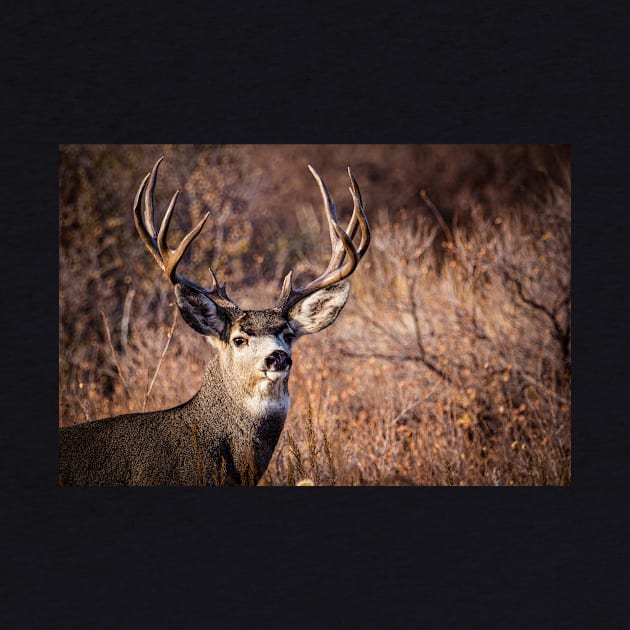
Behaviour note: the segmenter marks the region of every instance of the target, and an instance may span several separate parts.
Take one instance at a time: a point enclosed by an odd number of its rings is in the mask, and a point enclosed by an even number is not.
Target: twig
[[[100,312],[103,319],[105,330],[109,348],[119,376],[122,382],[126,392],[129,397],[130,394],[127,383],[125,379],[120,365],[118,361],[117,354],[113,346],[111,335],[108,324],[106,316],[102,309]]]
[[[550,319],[553,326],[556,339],[560,344],[564,359],[567,364],[570,360],[569,351],[569,341],[570,327],[564,330],[558,318],[558,313],[565,305],[568,307],[570,303],[570,293],[562,297],[558,304],[553,311],[543,304],[536,301],[525,294],[525,290],[522,281],[518,278],[514,272],[507,271],[503,270],[507,278],[513,282],[517,289],[518,294],[522,302],[534,309],[542,312]]]
[[[88,406],[79,396],[75,396],[84,413],[85,417],[85,421],[88,422],[90,421],[90,416]]]
[[[127,353],[128,336],[131,307],[132,301],[135,295],[135,289],[132,286],[127,293],[123,309],[123,314],[121,324],[121,347],[123,354]]]
[[[152,379],[148,389],[145,395],[142,407],[142,411],[145,411],[147,402],[153,387],[162,364],[164,358],[168,349],[175,327],[177,320],[178,311],[177,307],[174,311],[174,315],[173,322],[167,336],[166,344],[162,352],[157,365]]]
[[[422,199],[432,212],[436,218],[440,226],[444,232],[448,240],[455,246],[453,235],[437,207],[436,206],[429,197],[425,189],[421,189],[419,193]]]
[[[559,402],[567,405],[569,404],[569,400],[561,396],[550,389],[538,381],[521,370],[519,370],[520,376],[531,385],[538,389],[545,394],[555,399]]]
[[[369,359],[373,358],[391,361],[409,361],[419,363],[423,365],[442,379],[453,386],[459,387],[461,384],[456,383],[455,380],[435,364],[424,356],[416,354],[395,354],[391,355],[383,353],[373,352],[362,353],[360,352],[354,352],[342,347],[339,351],[342,355],[354,358]]]
[[[416,343],[422,357],[425,358],[425,350],[418,316],[416,299],[415,298],[415,286],[417,281],[417,277],[412,278],[408,278],[409,282],[407,283],[409,304],[412,318],[414,326],[414,330],[416,339]]]

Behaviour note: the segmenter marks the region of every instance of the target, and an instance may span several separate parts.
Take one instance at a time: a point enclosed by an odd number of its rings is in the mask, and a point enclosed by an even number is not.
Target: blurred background
[[[197,391],[212,348],[183,322],[175,307],[173,289],[137,236],[131,210],[138,184],[161,155],[165,155],[154,196],[158,223],[175,190],[182,190],[169,233],[171,247],[209,210],[210,218],[180,265],[181,274],[207,286],[211,266],[241,308],[266,308],[275,302],[283,276],[293,268],[297,283],[312,279],[327,266],[330,245],[320,193],[305,165],[316,168],[330,189],[343,223],[353,210],[346,167],[350,166],[360,185],[372,233],[370,249],[353,276],[351,298],[335,325],[297,343],[290,386],[292,403],[284,431],[262,485],[292,485],[303,482],[319,485],[568,485],[571,477],[570,410],[571,363],[570,318],[571,184],[568,145],[65,145],[59,149],[59,326],[60,427],[128,412],[170,407],[188,400]]]

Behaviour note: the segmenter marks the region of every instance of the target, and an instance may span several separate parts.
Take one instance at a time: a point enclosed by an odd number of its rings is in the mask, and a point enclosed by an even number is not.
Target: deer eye
[[[232,339],[233,344],[238,347],[239,347],[243,346],[247,344],[247,339],[243,337],[236,337]]]
[[[291,332],[287,332],[283,335],[286,343],[289,344],[295,339],[295,334]]]

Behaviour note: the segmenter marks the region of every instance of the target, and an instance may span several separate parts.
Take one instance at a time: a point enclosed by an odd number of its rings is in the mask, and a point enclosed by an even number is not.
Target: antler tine
[[[363,209],[362,200],[358,184],[352,173],[348,170],[351,181],[350,191],[354,202],[353,213],[345,232],[338,222],[335,205],[325,184],[315,169],[308,165],[310,171],[319,186],[324,204],[324,210],[328,223],[331,241],[331,256],[330,261],[324,273],[314,280],[306,285],[297,289],[292,288],[292,271],[285,276],[278,304],[282,310],[286,310],[309,295],[320,289],[333,285],[351,275],[368,247],[370,238],[369,226]],[[361,241],[358,249],[354,247],[353,239],[359,226],[361,230]]]
[[[147,183],[151,173],[148,173],[141,182],[135,197],[133,210],[134,222],[141,239],[160,267],[164,269],[162,260],[154,236],[154,229],[151,223],[147,225],[146,220],[146,216],[143,216],[142,205],[142,196],[145,191]]]
[[[176,249],[171,249],[167,243],[167,234],[170,224],[176,202],[180,191],[176,191],[173,196],[163,219],[157,235],[157,244],[159,252],[164,262],[164,269],[173,284],[180,282],[185,284],[190,282],[176,272],[178,264],[191,243],[200,233],[208,218],[209,214],[208,212],[200,221],[182,240]]]
[[[157,161],[150,172],[142,181],[136,195],[134,203],[134,220],[138,231],[147,248],[174,285],[179,283],[187,286],[210,297],[221,306],[225,308],[233,314],[240,314],[241,310],[227,295],[225,283],[220,286],[212,269],[213,286],[209,289],[201,286],[187,279],[177,272],[177,267],[187,249],[203,228],[209,216],[209,211],[190,232],[186,234],[176,249],[171,249],[167,242],[167,235],[178,197],[180,191],[176,191],[171,199],[158,231],[156,231],[154,220],[153,192],[156,184],[158,168],[165,156],[161,156]]]
[[[155,229],[153,195],[157,179],[157,175],[159,167],[165,156],[161,156],[155,164],[150,173],[149,180],[144,193],[144,223],[148,232],[151,234],[153,240],[155,241],[157,234]]]
[[[353,211],[345,232],[353,242],[358,226],[361,230],[361,238],[359,246],[356,250],[358,262],[366,251],[370,241],[370,232],[363,206],[359,185],[350,168],[347,168],[351,183],[349,190],[354,202]],[[343,262],[346,252],[341,242],[337,241],[336,245],[333,250],[333,255],[329,263],[327,272],[336,267]]]
[[[351,182],[351,186],[349,189],[353,198],[354,204],[353,212],[348,229],[349,236],[353,239],[356,232],[356,222],[360,226],[361,232],[361,240],[357,252],[360,260],[368,249],[371,237],[369,226],[363,205],[362,197],[358,183],[349,166],[348,172]]]
[[[339,247],[339,239],[333,226],[337,223],[336,206],[334,203],[327,187],[315,169],[310,165],[306,165],[319,186],[324,204],[325,215],[328,223],[332,251],[331,252],[331,258],[332,258],[337,247]]]

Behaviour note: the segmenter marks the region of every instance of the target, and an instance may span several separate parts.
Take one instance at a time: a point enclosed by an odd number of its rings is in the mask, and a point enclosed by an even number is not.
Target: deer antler
[[[211,299],[219,306],[227,310],[233,318],[242,314],[241,309],[228,297],[225,283],[219,284],[215,272],[211,269],[212,286],[208,288],[203,287],[185,278],[177,272],[177,267],[186,250],[201,231],[210,213],[207,213],[200,221],[182,240],[176,249],[171,249],[167,243],[167,235],[177,199],[180,191],[175,192],[170,202],[160,226],[159,231],[156,231],[154,220],[153,192],[156,184],[158,168],[165,156],[161,156],[142,181],[135,197],[133,211],[135,224],[141,238],[161,269],[165,271],[173,285],[182,284],[196,291],[204,294]]]
[[[338,222],[335,205],[325,184],[315,169],[308,165],[310,171],[319,186],[323,198],[325,214],[328,222],[331,242],[331,258],[326,270],[318,278],[299,288],[292,288],[292,270],[285,276],[277,306],[282,312],[286,312],[294,305],[320,289],[333,285],[347,278],[353,273],[368,247],[370,240],[370,230],[364,210],[359,186],[349,167],[348,172],[351,182],[350,190],[354,203],[352,215],[345,232]],[[362,233],[358,248],[355,248],[353,241],[358,227]]]

